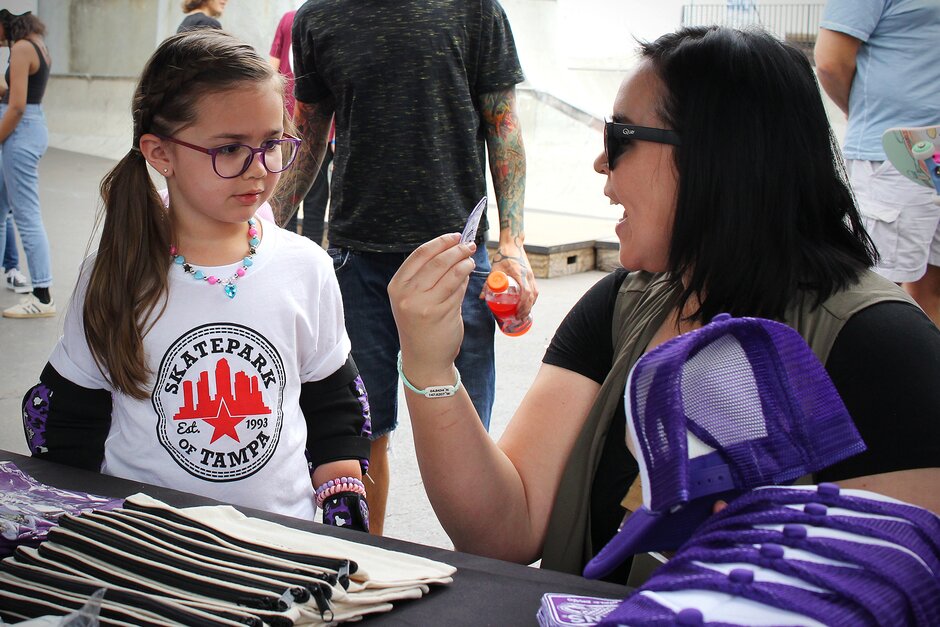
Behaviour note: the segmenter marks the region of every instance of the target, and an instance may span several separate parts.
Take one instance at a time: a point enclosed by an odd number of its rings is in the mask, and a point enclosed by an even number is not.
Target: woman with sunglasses
[[[714,27],[685,29],[641,46],[641,62],[621,86],[605,131],[605,148],[593,165],[605,178],[604,193],[623,213],[616,227],[623,269],[603,278],[575,306],[557,330],[536,379],[497,444],[481,429],[463,389],[448,396],[432,393],[460,386],[453,362],[461,337],[459,298],[472,264],[473,245],[460,244],[458,233],[427,242],[404,263],[389,288],[401,340],[401,370],[422,474],[433,507],[457,549],[526,563],[541,558],[542,566],[576,573],[612,537],[627,510],[621,505],[639,471],[625,444],[623,392],[627,374],[640,355],[678,335],[704,325],[721,312],[781,320],[798,330],[826,367],[869,449],[816,475],[814,480],[865,488],[940,511],[940,385],[940,333],[902,290],[869,271],[876,253],[860,221],[810,64],[799,51],[763,33]],[[624,568],[610,578],[625,577]]]
[[[159,46],[144,69],[132,102],[134,145],[102,182],[103,222],[98,250],[85,262],[64,322],[64,331],[39,379],[24,399],[24,425],[31,452],[41,458],[291,516],[312,519],[320,508],[324,521],[367,530],[368,518],[362,474],[370,453],[368,406],[346,334],[341,296],[329,256],[311,241],[259,217],[259,210],[295,157],[301,141],[284,133],[283,81],[252,47],[221,31],[202,29],[170,37]],[[151,179],[149,167],[166,181],[169,202],[164,205]]]

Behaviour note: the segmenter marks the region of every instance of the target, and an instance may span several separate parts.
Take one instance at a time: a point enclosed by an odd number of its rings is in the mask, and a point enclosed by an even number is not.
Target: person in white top
[[[367,397],[350,352],[341,298],[329,256],[309,240],[283,230],[258,215],[284,171],[292,164],[301,141],[285,133],[282,84],[273,69],[249,45],[221,32],[207,29],[175,35],[162,43],[144,69],[133,100],[134,146],[103,181],[104,219],[99,249],[85,261],[61,337],[39,381],[23,400],[27,442],[35,456],[278,513],[312,519],[320,506],[325,522],[368,530],[368,510],[362,475],[368,464],[370,426]],[[148,163],[165,178],[168,197],[166,205],[149,178]]]

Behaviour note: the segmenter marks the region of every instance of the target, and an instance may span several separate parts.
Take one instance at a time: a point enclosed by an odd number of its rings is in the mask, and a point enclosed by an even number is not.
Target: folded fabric
[[[176,510],[182,515],[191,520],[205,525],[239,540],[290,552],[298,555],[307,554],[337,558],[346,558],[357,563],[359,567],[358,571],[351,574],[350,592],[354,587],[353,583],[361,584],[362,588],[385,588],[424,584],[445,584],[451,582],[455,567],[417,556],[369,546],[323,535],[314,534],[261,519],[247,517],[236,509],[228,506],[204,506]],[[129,504],[153,507],[166,506],[146,495],[136,494],[126,499]]]
[[[293,606],[283,612],[255,608],[247,609],[237,601],[226,601],[200,594],[193,590],[176,587],[147,579],[139,574],[121,569],[102,561],[76,554],[51,542],[47,542],[38,548],[19,548],[14,557],[0,563],[0,569],[6,569],[10,563],[25,567],[31,566],[42,572],[61,577],[63,586],[67,586],[68,577],[74,577],[74,581],[91,583],[103,589],[114,590],[132,590],[156,598],[171,599],[181,605],[204,611],[225,618],[230,618],[247,625],[264,623],[274,626],[296,624],[301,616],[299,609]]]
[[[126,595],[134,593],[107,588],[102,594],[99,615],[105,623],[116,622],[144,627],[162,627],[168,624],[179,624],[191,627],[243,627],[250,623],[222,618],[175,604],[171,600],[147,598],[137,594],[136,604],[128,604]],[[88,598],[96,592],[95,586],[86,586],[89,590],[82,592],[60,588],[57,582],[42,583],[35,580],[25,580],[0,572],[0,602],[5,605],[16,603],[23,610],[34,604],[44,608],[43,612],[54,611],[64,614],[81,609]],[[256,621],[254,625],[261,627],[261,621]]]
[[[228,506],[178,509],[144,495],[136,495],[126,500],[124,509],[63,516],[38,548],[21,547],[0,563],[0,618],[6,620],[31,618],[57,611],[65,613],[79,609],[95,591],[105,589],[100,615],[115,624],[252,625],[323,625],[356,620],[371,614],[390,611],[396,601],[418,599],[429,592],[429,584],[448,584],[456,568],[422,558],[301,531],[246,516]],[[37,590],[35,599],[24,598],[25,590]]]

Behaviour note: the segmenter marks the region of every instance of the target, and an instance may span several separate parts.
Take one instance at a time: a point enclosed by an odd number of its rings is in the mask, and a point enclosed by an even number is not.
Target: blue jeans
[[[3,262],[1,267],[8,271],[12,269],[19,269],[19,257],[17,248],[16,237],[12,215],[11,213],[8,213],[5,221],[6,235],[6,240],[3,255]]]
[[[49,244],[42,220],[39,199],[39,162],[48,147],[48,134],[41,105],[28,104],[24,114],[14,131],[2,145],[0,187],[0,216],[7,216],[11,210],[24,250],[33,287],[49,287],[52,282],[52,276]],[[0,223],[0,242],[7,242],[7,221],[3,219]],[[5,113],[7,105],[0,105],[0,117]]]
[[[379,253],[359,252],[344,248],[329,248],[343,298],[347,331],[351,340],[353,357],[358,367],[368,394],[371,413],[373,440],[397,428],[398,375],[397,370],[397,353],[401,347],[387,292],[389,282],[408,255],[404,253]],[[465,386],[485,428],[489,426],[495,392],[495,364],[494,343],[495,321],[484,300],[478,298],[491,268],[485,246],[479,246],[474,258],[477,265],[471,276],[462,307],[464,338],[456,362]]]

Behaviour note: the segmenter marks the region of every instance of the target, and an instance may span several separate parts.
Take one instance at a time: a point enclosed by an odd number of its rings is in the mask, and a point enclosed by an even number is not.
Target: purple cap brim
[[[733,498],[737,492],[712,495],[692,501],[674,513],[656,513],[643,506],[628,517],[624,522],[620,530],[591,560],[585,567],[583,573],[584,577],[591,579],[601,578],[613,571],[626,559],[634,554],[656,551],[670,551],[678,549],[711,514],[716,500]]]

